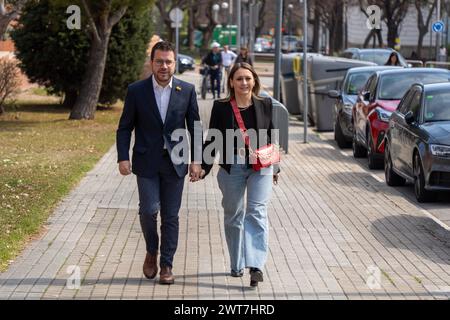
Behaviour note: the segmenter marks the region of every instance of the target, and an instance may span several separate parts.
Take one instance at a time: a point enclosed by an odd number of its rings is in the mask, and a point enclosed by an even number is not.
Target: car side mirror
[[[328,91],[328,97],[335,99],[339,99],[341,96],[340,92],[336,90],[332,90]]]
[[[406,123],[409,125],[413,123],[415,119],[414,120],[414,115],[412,111],[408,111],[405,115],[404,118]]]

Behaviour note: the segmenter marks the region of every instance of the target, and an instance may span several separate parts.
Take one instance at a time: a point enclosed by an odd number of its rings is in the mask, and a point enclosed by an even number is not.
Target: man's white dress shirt
[[[156,80],[154,76],[152,76],[153,87],[155,96],[155,99],[163,122],[164,124],[167,112],[170,99],[173,78],[172,77],[169,83],[166,87],[162,87]]]

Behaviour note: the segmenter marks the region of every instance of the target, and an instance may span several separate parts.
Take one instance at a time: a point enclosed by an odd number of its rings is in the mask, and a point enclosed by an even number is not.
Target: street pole
[[[231,33],[231,29],[232,19],[231,20],[232,14],[232,0],[229,0],[229,4],[228,19],[228,31],[229,37],[228,41],[229,49],[231,50],[232,37]]]
[[[275,37],[275,65],[274,80],[273,91],[274,95],[274,99],[280,100],[280,80],[281,58],[281,30],[282,18],[283,0],[277,0],[276,13]]]
[[[308,86],[307,57],[307,46],[308,48],[307,41],[308,38],[307,33],[307,0],[301,0],[300,0],[300,4],[303,1],[304,7],[304,13],[303,36],[303,72],[304,94],[303,92],[304,100],[303,116],[304,126],[304,143],[308,143]]]
[[[176,65],[176,74],[180,73],[179,72],[178,56],[179,52],[179,30],[180,18],[178,10],[176,13],[176,60],[177,58]]]
[[[440,52],[441,34],[440,32],[436,32],[436,61],[440,61]],[[441,5],[441,1],[439,0],[437,0],[437,21],[440,21],[441,17],[440,9]]]
[[[241,44],[241,0],[237,0],[236,7],[237,28],[236,41],[237,50],[240,50]]]
[[[179,48],[179,28],[177,23],[176,28],[176,54],[178,60]],[[180,73],[179,72],[179,65],[180,64],[176,63],[176,74]]]

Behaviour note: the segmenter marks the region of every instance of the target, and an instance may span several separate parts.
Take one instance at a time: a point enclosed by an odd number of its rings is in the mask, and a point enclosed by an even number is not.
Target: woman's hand
[[[279,177],[279,173],[275,174],[273,176],[273,181],[274,185],[277,185],[278,183]]]

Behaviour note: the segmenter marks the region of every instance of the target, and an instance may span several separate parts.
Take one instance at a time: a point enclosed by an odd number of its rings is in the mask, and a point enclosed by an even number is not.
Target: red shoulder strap
[[[235,99],[233,97],[230,101],[230,103],[233,109],[234,114],[240,129],[244,142],[248,147],[250,143],[248,134],[246,133],[247,129],[246,128]]]

